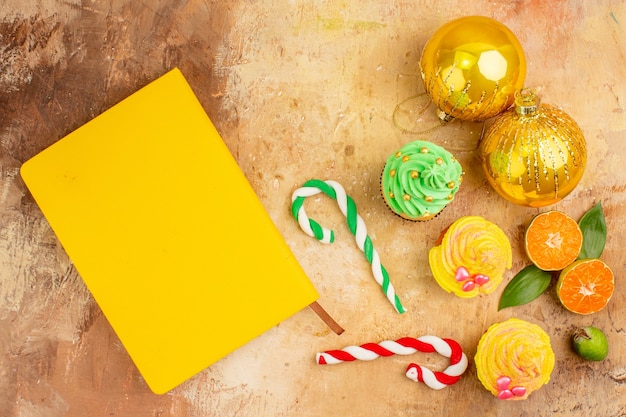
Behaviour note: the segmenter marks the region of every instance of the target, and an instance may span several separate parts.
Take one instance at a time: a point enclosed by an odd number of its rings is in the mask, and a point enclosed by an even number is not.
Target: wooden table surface
[[[0,5],[0,411],[2,416],[348,416],[626,416],[626,258],[622,242],[626,229],[626,151],[626,4],[621,0],[489,1],[374,1],[112,0],[23,1],[4,0]],[[321,295],[319,301],[347,330],[341,337],[331,332],[310,309],[303,310],[162,397],[150,392],[73,267],[17,173],[21,163],[175,66],[181,68],[270,215]],[[391,119],[396,105],[422,91],[417,68],[423,45],[439,26],[455,17],[482,14],[504,22],[522,42],[528,63],[526,85],[537,89],[543,101],[561,107],[579,123],[588,143],[588,166],[580,184],[565,200],[551,207],[577,217],[602,200],[609,231],[603,258],[616,274],[616,292],[605,310],[585,317],[564,311],[554,294],[554,286],[532,304],[496,311],[503,284],[493,295],[465,300],[446,293],[437,286],[429,272],[426,254],[442,229],[461,215],[480,215],[500,225],[512,241],[514,261],[506,281],[527,264],[522,239],[524,227],[538,210],[513,205],[495,194],[483,176],[476,150],[484,124],[458,121],[425,135],[405,134]],[[459,158],[466,173],[459,195],[444,213],[428,223],[405,222],[387,211],[380,195],[379,176],[386,157],[404,143],[420,138],[443,144]],[[492,323],[514,316],[539,324],[549,333],[558,360],[550,382],[523,402],[498,401],[480,385],[472,361],[480,335]],[[355,200],[377,250],[409,312],[398,316],[383,298],[335,203],[323,196],[309,203],[309,214],[337,231],[336,243],[326,246],[304,235],[289,214],[290,193],[309,178],[337,179]],[[458,384],[437,392],[407,379],[403,372],[410,361],[442,369],[446,360],[425,354],[324,367],[314,364],[315,352],[355,344],[428,334],[456,339],[471,359],[468,370]],[[606,331],[611,351],[604,362],[587,362],[575,356],[568,344],[573,327],[592,324]],[[432,105],[422,123],[437,123]]]

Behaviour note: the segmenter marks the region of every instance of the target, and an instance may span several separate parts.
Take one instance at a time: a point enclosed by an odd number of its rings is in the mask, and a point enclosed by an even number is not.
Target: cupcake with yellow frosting
[[[509,239],[497,225],[479,216],[465,216],[458,219],[443,232],[439,240],[429,252],[429,265],[434,278],[445,291],[453,293],[462,298],[470,298],[482,294],[490,294],[498,287],[503,280],[503,273],[512,266],[512,249]]]
[[[427,141],[415,141],[407,144],[390,156],[387,160],[382,174],[381,183],[382,192],[385,202],[394,213],[406,219],[418,221],[425,221],[431,219],[445,208],[454,198],[459,189],[463,174],[461,165],[452,154],[440,146]]]
[[[524,400],[534,391],[540,388],[549,381],[555,364],[555,357],[548,334],[539,326],[516,318],[512,318],[505,321],[491,325],[481,338],[478,344],[475,360],[477,375],[483,386],[499,399],[508,400]]]

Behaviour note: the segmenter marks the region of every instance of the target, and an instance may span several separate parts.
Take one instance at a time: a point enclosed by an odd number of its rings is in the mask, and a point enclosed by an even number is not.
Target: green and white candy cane
[[[345,217],[350,231],[355,237],[356,242],[359,248],[364,254],[371,267],[375,279],[381,287],[386,296],[399,314],[406,311],[395,292],[394,288],[389,279],[388,273],[380,261],[379,255],[373,246],[371,239],[367,234],[367,230],[363,219],[358,215],[356,205],[353,199],[347,195],[344,189],[338,182],[330,180],[325,181],[313,179],[304,183],[302,187],[294,191],[292,195],[292,203],[291,210],[294,217],[298,222],[302,230],[307,234],[323,243],[332,243],[334,239],[334,232],[323,227],[318,223],[307,216],[303,206],[305,199],[316,194],[323,193],[336,200],[337,204]]]

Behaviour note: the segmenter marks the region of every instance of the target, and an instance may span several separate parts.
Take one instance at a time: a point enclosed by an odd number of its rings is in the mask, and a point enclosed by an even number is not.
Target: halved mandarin
[[[525,233],[525,250],[531,261],[540,269],[547,271],[560,271],[575,261],[581,250],[583,239],[583,234],[577,222],[565,213],[556,210],[552,210],[537,215],[532,219]]]
[[[609,266],[599,259],[585,259],[576,261],[566,268],[560,273],[556,288],[558,298],[566,309],[572,312],[585,315],[597,312],[601,310],[605,307],[612,296],[614,289],[614,275]]]

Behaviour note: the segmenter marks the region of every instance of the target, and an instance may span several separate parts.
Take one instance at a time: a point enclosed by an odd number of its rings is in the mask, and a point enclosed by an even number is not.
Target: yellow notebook
[[[156,393],[165,393],[239,347],[315,301],[318,295],[257,197],[179,70],[175,68],[24,163],[21,169],[22,177],[61,243],[150,388]]]

